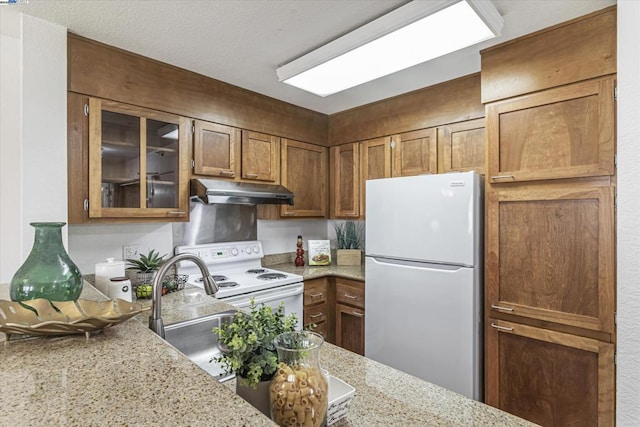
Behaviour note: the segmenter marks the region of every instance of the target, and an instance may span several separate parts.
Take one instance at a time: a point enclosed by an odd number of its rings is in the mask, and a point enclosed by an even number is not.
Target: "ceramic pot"
[[[236,393],[245,400],[268,417],[270,416],[269,386],[271,381],[269,380],[259,382],[256,389],[254,389],[250,386],[244,385],[241,377],[236,377]]]
[[[50,301],[74,301],[78,299],[82,290],[83,282],[82,276],[78,268],[69,257],[63,245],[61,230],[65,222],[35,222],[30,224],[35,228],[34,244],[28,257],[12,278],[10,286],[10,298],[14,301],[25,301],[40,298],[44,298]]]

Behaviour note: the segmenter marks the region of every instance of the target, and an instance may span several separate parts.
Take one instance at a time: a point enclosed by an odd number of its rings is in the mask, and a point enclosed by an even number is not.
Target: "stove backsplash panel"
[[[215,204],[209,205],[196,202],[190,202],[190,221],[186,223],[173,223],[173,247],[181,245],[192,245],[210,243],[219,243],[233,241],[257,240],[257,207],[253,205]]]

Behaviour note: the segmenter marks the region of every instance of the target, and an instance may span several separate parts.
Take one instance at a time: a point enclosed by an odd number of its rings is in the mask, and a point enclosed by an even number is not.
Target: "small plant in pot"
[[[214,358],[210,361],[220,363],[227,372],[236,374],[236,393],[242,397],[266,415],[270,417],[269,385],[271,380],[278,368],[278,355],[274,342],[275,337],[284,332],[290,332],[296,330],[298,320],[295,314],[285,315],[283,303],[276,310],[263,304],[258,305],[252,300],[248,312],[237,311],[229,322],[224,323],[212,330],[219,336],[219,345],[222,351],[222,356]]]
[[[152,283],[155,275],[161,264],[164,262],[166,254],[161,256],[158,252],[152,249],[147,255],[141,254],[139,259],[126,259],[129,265],[128,269],[137,271],[136,279],[134,281],[135,290],[137,298],[150,298],[152,294]]]
[[[333,223],[336,236],[337,250],[337,265],[361,265],[362,254],[361,247],[361,243],[363,228],[363,224],[356,224],[356,222],[351,220]]]

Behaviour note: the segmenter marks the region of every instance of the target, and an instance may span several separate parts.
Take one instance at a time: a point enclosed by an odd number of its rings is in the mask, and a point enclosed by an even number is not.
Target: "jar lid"
[[[110,278],[110,281],[115,282],[117,282],[129,280],[127,277],[112,277],[114,278]]]

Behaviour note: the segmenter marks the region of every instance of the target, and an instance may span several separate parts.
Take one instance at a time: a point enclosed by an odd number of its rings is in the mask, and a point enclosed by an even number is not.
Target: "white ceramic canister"
[[[126,277],[112,277],[108,286],[107,296],[111,299],[121,298],[122,299],[133,303],[133,296],[131,284],[130,280]]]
[[[108,295],[108,288],[110,284],[110,279],[114,277],[121,277],[125,276],[125,261],[117,261],[113,258],[107,258],[106,262],[95,263],[95,287],[101,292],[106,295]]]

